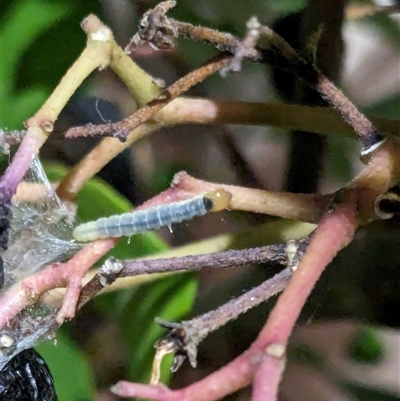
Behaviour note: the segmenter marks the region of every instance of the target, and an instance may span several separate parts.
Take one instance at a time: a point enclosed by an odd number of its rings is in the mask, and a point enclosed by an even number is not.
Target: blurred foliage
[[[400,106],[400,93],[397,93],[387,98],[383,99],[375,104],[367,108],[366,112],[372,113],[379,116],[395,120],[399,118]],[[400,32],[399,35],[400,37]]]
[[[107,16],[103,14],[100,1],[48,0],[1,0],[0,8],[0,128],[21,129],[24,120],[31,116],[41,105],[84,47],[85,37],[78,24],[88,13],[94,13],[107,22]],[[154,343],[162,331],[154,322],[154,317],[159,316],[167,320],[179,320],[191,310],[197,288],[195,275],[180,274],[128,289],[100,296],[91,303],[100,314],[105,315],[119,327],[123,343],[120,347],[127,350],[125,364],[126,379],[146,381],[149,376]],[[298,11],[306,4],[306,0],[280,0],[243,2],[242,0],[201,1],[180,0],[178,6],[171,13],[175,18],[228,31],[242,37],[248,17],[255,14],[268,25],[279,16]],[[38,347],[54,374],[60,401],[84,401],[93,399],[95,388],[95,377],[88,354],[74,343],[65,331],[58,333],[57,348],[48,342]],[[359,294],[355,289],[366,274],[359,267],[368,263],[353,252],[337,260],[344,266],[340,274],[341,290],[337,293],[332,290],[333,284],[322,283],[321,292],[333,316],[343,316],[343,312],[353,308],[355,315],[361,315],[382,324],[384,311],[375,312],[366,293]],[[132,205],[101,180],[93,180],[80,191],[78,202],[78,218],[83,221],[130,210]],[[157,253],[166,248],[166,244],[155,234],[149,233],[121,241],[110,254],[120,257],[130,258]],[[355,141],[339,138],[331,139],[330,153],[327,159],[327,170],[337,179],[347,180],[351,173],[351,151]],[[184,40],[179,43],[178,51],[187,67],[200,64],[216,51],[209,46]],[[366,19],[363,23],[378,27],[395,46],[399,43],[399,27],[386,16]],[[369,107],[368,111],[391,118],[398,118],[399,94]],[[352,385],[345,384],[360,401],[395,399],[390,396]],[[356,354],[379,356],[379,350],[373,336],[354,343]],[[177,164],[159,166],[153,184],[157,188],[164,187],[172,171],[176,171]],[[312,355],[312,350],[298,350],[297,357],[310,363],[322,363],[319,356]],[[56,180],[65,174],[66,169],[53,165],[46,168],[50,178]],[[163,367],[162,378],[165,383],[169,376],[170,359]],[[248,88],[238,86],[242,97],[251,99]],[[221,78],[211,77],[208,87],[221,85]],[[383,268],[372,276],[374,282],[382,282]],[[347,273],[350,258],[356,267]],[[345,275],[355,286],[341,280]],[[392,251],[380,256],[385,261]],[[150,7],[159,1],[144,2]],[[394,283],[391,275],[387,277],[386,282]],[[233,81],[223,81],[228,86]],[[376,253],[370,245],[369,251]],[[372,256],[365,251],[371,261]],[[365,287],[372,288],[369,282]]]
[[[0,50],[1,54],[0,75],[0,96],[1,100],[0,119],[0,125],[9,129],[21,129],[23,121],[34,113],[46,99],[50,92],[39,84],[29,85],[22,91],[17,92],[15,79],[18,66],[24,53],[32,44],[37,37],[47,30],[58,20],[67,16],[68,11],[56,4],[47,4],[37,0],[26,0],[17,2],[0,13],[1,18],[0,23]],[[30,70],[35,71],[31,66]]]
[[[390,394],[383,391],[376,390],[364,387],[360,385],[356,385],[352,383],[341,383],[347,390],[350,393],[360,401],[398,401],[398,396],[394,394]]]
[[[369,363],[375,363],[381,360],[383,355],[384,350],[384,346],[381,342],[377,336],[375,331],[371,328],[364,327],[358,331],[348,346],[349,357],[356,361],[360,362]]]

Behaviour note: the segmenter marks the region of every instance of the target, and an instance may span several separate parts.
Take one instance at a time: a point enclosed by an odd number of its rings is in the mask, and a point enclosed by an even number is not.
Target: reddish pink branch
[[[254,370],[254,366],[252,360],[252,355],[250,349],[218,371],[211,374],[205,378],[185,388],[178,390],[171,390],[162,385],[146,385],[121,381],[111,388],[112,392],[122,397],[131,397],[144,398],[156,401],[208,401],[217,400],[246,386],[250,381]]]
[[[61,323],[64,319],[73,317],[75,313],[75,306],[80,292],[82,279],[91,266],[114,246],[117,240],[115,239],[106,239],[90,243],[66,263],[59,263],[51,265],[41,272],[29,277],[25,279],[8,290],[0,299],[0,329],[6,325],[12,318],[26,307],[33,304],[38,298],[42,294],[49,290],[67,286],[68,290],[59,314],[59,322]]]
[[[38,298],[40,294],[50,289],[60,287],[65,285],[65,279],[57,265],[52,265],[45,270],[33,276],[27,278],[6,291],[0,299],[0,329],[2,329],[10,320],[27,306],[33,304]]]
[[[64,265],[68,279],[67,291],[61,308],[58,314],[57,319],[59,323],[63,322],[65,318],[69,319],[75,316],[76,307],[82,287],[82,279],[93,264],[97,262],[101,257],[113,248],[119,239],[111,238],[110,239],[98,240],[87,245]]]
[[[257,339],[247,351],[218,371],[195,383],[183,389],[177,390],[169,390],[162,386],[149,386],[135,383],[119,382],[111,390],[116,394],[123,397],[132,397],[145,398],[157,401],[210,401],[217,400],[249,384],[254,375],[254,401],[264,401],[275,400],[279,383],[283,369],[286,345],[290,334],[305,302],[322,272],[340,250],[350,242],[358,224],[355,208],[355,191],[350,194],[351,199],[323,217],[318,228],[289,285],[285,291],[280,297],[267,322]]]
[[[253,347],[262,355],[262,361],[255,374],[253,390],[253,401],[271,401],[276,400],[276,392],[271,391],[272,384],[268,384],[271,379],[275,381],[275,391],[277,391],[277,385],[282,369],[282,355],[275,355],[271,353],[268,345],[274,344],[285,349],[291,332],[304,304],[326,266],[331,262],[338,252],[352,240],[358,224],[355,208],[355,193],[350,193],[351,199],[344,204],[337,207],[334,212],[326,214],[320,223],[290,283],[279,299],[278,303],[272,311],[267,322]]]
[[[7,168],[0,180],[0,187],[4,189],[10,197],[15,193],[18,185],[29,168],[34,158],[37,154],[39,149],[46,138],[43,134],[41,136],[39,130],[32,130],[28,132],[14,156],[11,163]]]

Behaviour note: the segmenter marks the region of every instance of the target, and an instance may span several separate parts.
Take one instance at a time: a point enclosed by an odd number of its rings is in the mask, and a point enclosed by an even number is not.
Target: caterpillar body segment
[[[130,236],[138,233],[152,230],[156,230],[164,226],[168,226],[203,215],[210,211],[217,211],[226,207],[227,192],[223,190],[220,190],[197,196],[187,200],[170,203],[142,210],[135,211],[119,215],[101,218],[95,221],[82,224],[76,227],[73,233],[74,239],[80,242],[92,241],[104,238]]]

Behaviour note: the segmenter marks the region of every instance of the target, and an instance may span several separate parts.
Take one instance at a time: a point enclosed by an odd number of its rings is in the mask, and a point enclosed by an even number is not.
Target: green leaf
[[[16,1],[12,6],[8,8],[5,16],[2,20],[0,31],[0,97],[1,101],[0,116],[0,126],[9,129],[17,129],[21,128],[23,121],[35,112],[45,100],[48,95],[48,90],[38,87],[33,89],[29,88],[25,89],[23,93],[17,94],[15,91],[15,82],[17,65],[23,53],[40,33],[46,30],[56,22],[64,18],[71,11],[66,7],[55,4],[45,3],[39,0],[26,0],[22,1]],[[32,69],[32,65],[28,66]]]
[[[88,401],[94,399],[95,387],[93,374],[88,361],[84,355],[62,331],[58,331],[57,336],[57,341],[56,345],[50,342],[44,343],[35,348],[45,360],[54,378],[56,390],[60,401]]]
[[[19,62],[16,80],[17,89],[23,89],[38,85],[49,90],[53,90],[67,70],[77,58],[84,48],[86,40],[86,36],[80,26],[83,19],[89,14],[94,14],[101,19],[104,20],[102,12],[102,4],[97,0],[76,1],[66,0],[40,0],[41,4],[45,2],[57,5],[65,10],[68,10],[68,16],[57,20],[53,25],[36,36],[33,41],[23,54]],[[38,8],[35,13],[40,13],[42,8]]]
[[[69,9],[60,5],[45,3],[40,0],[23,0],[16,3],[9,11],[9,15],[2,23],[2,27],[0,31],[1,55],[1,66],[0,81],[3,86],[3,90],[7,88],[7,84],[14,75],[16,64],[23,52],[33,41],[35,37],[68,14]]]
[[[21,129],[25,120],[34,114],[45,101],[49,94],[44,88],[38,88],[33,88],[18,95],[13,95],[8,97],[7,105],[4,101],[4,106],[1,111],[0,118],[0,125],[9,129]]]

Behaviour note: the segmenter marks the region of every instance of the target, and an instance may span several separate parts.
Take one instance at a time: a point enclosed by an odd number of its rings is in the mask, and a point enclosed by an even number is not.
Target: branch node
[[[113,257],[110,257],[110,258],[106,260],[101,269],[99,273],[99,281],[102,286],[105,287],[113,283],[123,268],[124,267],[120,260],[117,259]]]
[[[180,367],[186,358],[188,358],[189,362],[194,369],[197,365],[197,348],[201,338],[191,326],[185,322],[180,323],[170,322],[157,318],[156,321],[161,327],[172,330],[155,344],[155,348],[159,350],[161,349],[164,354],[174,352],[174,360],[171,369],[172,372],[176,372]]]
[[[173,21],[165,14],[176,5],[176,1],[166,1],[160,3],[153,9],[148,10],[143,16],[139,24],[138,32],[134,35],[125,49],[126,54],[130,54],[132,49],[136,48],[143,43],[148,43],[154,50],[163,49],[169,49],[175,46],[175,40],[178,36],[178,30]]]
[[[245,37],[242,42],[239,43],[235,50],[233,58],[229,65],[222,69],[221,69],[220,73],[222,77],[226,77],[229,72],[238,72],[241,70],[242,62],[245,58],[257,57],[258,52],[255,47],[258,40],[260,36],[260,31],[261,25],[257,17],[253,16],[248,20],[246,25],[247,31]]]
[[[107,27],[105,26],[101,26],[101,27],[93,32],[90,33],[89,36],[90,39],[96,41],[105,42],[111,40],[113,36],[111,30]]]
[[[15,343],[15,339],[6,334],[2,334],[0,337],[0,349],[5,348],[9,348]]]
[[[306,239],[300,240],[291,239],[287,241],[286,249],[287,259],[287,266],[294,272],[296,271],[310,241],[310,238]]]
[[[171,181],[170,186],[171,188],[178,187],[180,183],[184,177],[188,176],[188,173],[185,171],[181,171],[177,173],[176,173]]]
[[[280,360],[284,358],[286,354],[286,347],[284,344],[278,343],[271,343],[269,344],[268,344],[265,350],[266,355],[275,359]]]
[[[51,133],[53,131],[54,127],[54,123],[52,121],[46,120],[48,121],[44,121],[41,125],[41,128],[47,133]]]

